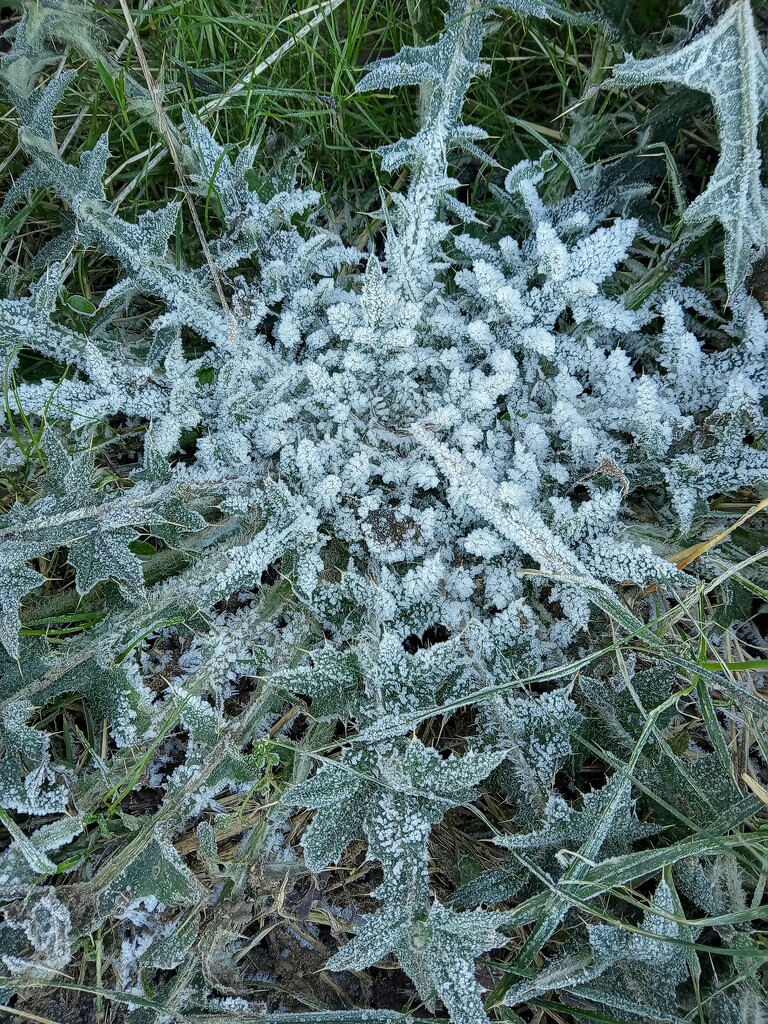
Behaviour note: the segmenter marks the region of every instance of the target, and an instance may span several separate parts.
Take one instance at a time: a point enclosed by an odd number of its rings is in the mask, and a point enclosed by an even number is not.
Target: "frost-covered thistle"
[[[693,939],[670,875],[678,860],[688,899],[726,916],[731,904],[712,881],[707,847],[648,848],[661,825],[638,820],[630,779],[663,771],[666,756],[694,781],[695,772],[623,707],[632,683],[586,680],[574,700],[573,661],[595,659],[589,627],[606,615],[650,644],[655,638],[621,600],[616,586],[685,588],[688,579],[666,557],[708,497],[765,479],[766,322],[744,285],[751,258],[764,241],[765,212],[754,145],[765,98],[764,64],[746,0],[739,0],[712,30],[672,57],[623,64],[615,82],[671,81],[711,89],[721,126],[724,155],[706,194],[689,207],[688,221],[722,220],[732,316],[711,348],[694,331],[714,311],[705,297],[674,278],[630,309],[617,271],[631,262],[641,227],[598,182],[553,205],[541,198],[551,157],[513,167],[499,191],[518,230],[485,237],[474,212],[456,199],[450,161],[457,151],[484,160],[481,130],[463,123],[462,112],[494,4],[453,0],[440,39],[373,64],[359,88],[423,87],[428,101],[418,133],[381,150],[384,169],[411,168],[407,191],[392,196],[382,257],[352,250],[315,221],[320,195],[288,186],[260,198],[247,183],[257,150],[246,146],[234,160],[191,114],[184,119],[193,195],[217,198],[224,228],[209,244],[213,264],[179,265],[167,251],[179,214],[174,203],[129,222],[112,211],[103,183],[110,152],[105,137],[74,166],[59,156],[52,114],[71,76],[38,85],[51,56],[37,18],[56,3],[31,4],[4,59],[3,86],[16,108],[29,167],[8,192],[5,210],[44,187],[65,204],[68,228],[41,255],[42,270],[30,293],[0,300],[0,337],[8,387],[0,454],[8,478],[39,465],[0,519],[2,674],[0,801],[9,812],[53,818],[27,834],[6,814],[12,842],[0,857],[0,888],[9,908],[0,929],[0,958],[12,976],[54,977],[85,936],[109,923],[116,936],[115,983],[137,999],[155,990],[157,971],[181,970],[167,1009],[222,1007],[242,945],[227,918],[227,900],[260,900],[245,872],[219,862],[210,816],[227,796],[259,793],[277,760],[268,737],[285,737],[284,703],[298,700],[314,724],[295,752],[292,783],[263,813],[272,830],[260,849],[295,864],[280,831],[293,807],[315,811],[302,839],[304,869],[319,874],[341,861],[352,842],[364,842],[382,874],[375,912],[354,917],[354,936],[327,964],[331,971],[359,971],[394,953],[429,1009],[440,1000],[457,1023],[488,1021],[474,961],[505,944],[507,931],[533,925],[518,962],[523,977],[562,923],[572,923],[582,947],[526,983],[502,985],[496,998],[511,1004],[552,990],[641,1019],[680,1021],[700,988],[698,960],[678,946]],[[484,781],[505,801],[514,831],[494,839],[510,860],[454,894],[434,874],[429,840],[448,815],[473,804]],[[156,814],[127,828],[119,853],[58,895],[52,853],[72,844],[74,863],[105,802],[112,813],[120,771],[142,761],[135,785],[159,792]],[[62,694],[77,694],[110,723],[112,750],[106,760],[94,751],[87,781],[64,770],[35,714]],[[556,776],[577,752],[579,731],[615,682],[613,773],[584,797],[560,791]],[[64,259],[72,246],[90,246],[118,261],[123,273],[79,326],[61,310]],[[617,886],[664,870],[639,934],[575,921],[573,911]],[[73,614],[72,591],[96,612],[92,628],[54,647],[18,631],[42,608]],[[202,883],[172,843],[193,827],[219,903],[204,921]],[[671,512],[655,548],[642,538],[635,513],[640,495]],[[110,473],[98,456],[105,446],[119,446],[118,425],[138,438],[139,454]],[[663,707],[672,682],[632,671],[652,713]],[[701,70],[724,46],[745,54],[746,75]],[[469,731],[443,744],[440,728],[458,708],[477,708]],[[554,3],[501,0],[496,6],[540,19],[558,11]],[[24,354],[33,351],[57,370],[44,380],[25,379]],[[47,586],[52,558],[72,576],[71,590]],[[336,722],[346,727],[331,757],[320,751]],[[37,882],[41,896],[22,905],[20,895]],[[141,1023],[162,1017],[135,1001]],[[17,421],[31,426],[28,449],[20,442]],[[534,679],[557,683],[549,693],[525,685]],[[740,798],[725,782],[722,805]],[[326,905],[331,920],[351,908]]]

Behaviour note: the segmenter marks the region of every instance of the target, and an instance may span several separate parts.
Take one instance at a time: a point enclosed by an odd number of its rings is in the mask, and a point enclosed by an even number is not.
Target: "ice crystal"
[[[425,103],[420,129],[380,151],[384,170],[406,168],[407,183],[382,210],[382,245],[361,255],[329,227],[321,195],[288,179],[254,191],[257,145],[232,153],[190,112],[176,128],[193,198],[214,204],[220,228],[195,266],[175,256],[179,203],[119,216],[108,199],[109,139],[102,137],[74,163],[61,159],[54,115],[74,73],[45,78],[63,39],[88,53],[93,37],[73,24],[74,3],[29,3],[1,59],[0,84],[18,116],[20,152],[29,164],[6,194],[5,212],[42,188],[65,207],[62,232],[38,256],[38,280],[0,300],[0,353],[6,374],[0,458],[12,491],[0,517],[0,800],[10,843],[0,856],[0,958],[10,974],[48,979],[67,966],[74,944],[97,931],[115,941],[111,969],[146,1021],[162,1020],[143,996],[158,992],[178,1017],[208,1005],[239,1013],[238,995],[214,1001],[248,939],[226,915],[260,888],[244,863],[220,860],[219,828],[236,833],[247,865],[258,847],[269,867],[321,875],[362,848],[381,873],[372,914],[338,908],[355,936],[330,959],[331,970],[358,971],[393,953],[430,1010],[441,1001],[454,1021],[487,1022],[475,960],[503,944],[510,928],[532,926],[504,1003],[558,989],[614,1015],[672,1021],[704,1004],[676,885],[719,917],[742,890],[733,870],[705,868],[709,822],[736,807],[723,829],[742,824],[754,810],[714,754],[687,762],[670,748],[669,673],[645,675],[624,661],[621,681],[589,661],[608,614],[616,647],[627,633],[643,638],[650,659],[660,643],[622,596],[685,588],[689,578],[668,558],[710,497],[766,479],[766,318],[743,283],[767,236],[757,131],[766,104],[766,65],[747,0],[736,0],[713,26],[678,51],[616,67],[614,84],[677,83],[711,93],[723,151],[709,186],[685,211],[686,224],[722,221],[732,311],[721,311],[678,276],[637,302],[626,292],[655,237],[631,205],[641,186],[613,188],[576,153],[545,154],[497,177],[498,218],[488,227],[456,196],[455,157],[491,163],[463,113],[492,13],[602,25],[548,0],[453,0],[438,40],[374,62],[357,88],[421,87]],[[639,932],[591,923],[579,949],[527,976],[573,908],[675,864],[677,881],[665,870]],[[462,814],[490,844],[496,867],[478,865],[451,907],[441,889],[452,872],[433,857]],[[92,302],[66,295],[66,253],[95,249],[118,267],[116,283]],[[583,740],[604,752],[609,775],[584,794],[562,784],[563,771],[584,758]],[[703,833],[680,854],[644,849],[676,810]],[[508,807],[508,829],[493,836],[477,799],[481,783]],[[674,775],[679,801],[639,813],[638,792]],[[102,844],[120,848],[70,883],[69,868]],[[570,166],[573,194],[553,201],[549,182]],[[667,533],[645,529],[638,512],[654,507]],[[68,700],[82,701],[88,738],[69,716]],[[127,777],[134,799],[152,804],[147,815],[125,810]],[[521,898],[520,909],[488,911],[474,907]],[[162,988],[155,972],[179,971],[178,988]],[[180,833],[194,836],[198,855],[187,860]],[[715,1005],[724,1020],[737,1004],[730,995]],[[599,748],[588,737],[596,719],[604,726]],[[64,766],[89,758],[82,779]],[[147,99],[129,82],[136,109]]]

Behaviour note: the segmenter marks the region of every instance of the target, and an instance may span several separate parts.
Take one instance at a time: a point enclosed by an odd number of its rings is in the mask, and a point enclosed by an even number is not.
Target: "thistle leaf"
[[[761,120],[768,111],[768,63],[757,33],[749,0],[735,0],[715,25],[684,47],[671,53],[643,60],[628,59],[615,68],[607,84],[632,87],[660,83],[671,83],[708,93],[712,99],[720,133],[721,154],[716,168],[704,192],[687,207],[684,217],[689,224],[703,224],[715,219],[721,221],[726,234],[726,275],[731,301],[735,300],[753,261],[768,243],[768,207],[761,179],[761,158],[758,134]]]

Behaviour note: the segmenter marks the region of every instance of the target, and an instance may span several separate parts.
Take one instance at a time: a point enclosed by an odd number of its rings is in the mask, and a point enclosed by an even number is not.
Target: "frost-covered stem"
[[[447,170],[447,143],[463,108],[467,84],[466,75],[467,66],[473,67],[479,58],[482,41],[482,31],[471,31],[488,16],[488,11],[481,0],[466,0],[463,11],[454,21],[455,26],[453,51],[444,82],[440,82],[440,90],[433,90],[432,101],[425,119],[425,140],[427,144],[424,154],[415,167],[412,182],[407,194],[416,202],[423,201],[424,206],[417,205],[418,209],[427,212],[430,207],[434,213],[441,190],[435,187],[436,182],[440,182]]]
[[[393,256],[400,265],[399,280],[408,281],[415,298],[421,297],[428,288],[420,289],[414,281],[413,269],[428,264],[433,244],[432,226],[436,220],[447,174],[447,156],[448,146],[461,114],[467,86],[467,68],[473,68],[479,58],[483,35],[480,25],[489,14],[482,0],[466,0],[461,12],[445,30],[453,36],[453,50],[444,81],[436,88],[432,88],[420,135],[424,142],[423,153],[414,166],[412,180],[407,192],[409,219],[395,234],[395,246],[389,246],[390,262]]]

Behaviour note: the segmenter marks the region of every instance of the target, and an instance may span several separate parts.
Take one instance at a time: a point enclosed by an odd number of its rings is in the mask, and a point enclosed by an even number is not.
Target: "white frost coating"
[[[720,217],[727,231],[726,268],[734,312],[713,347],[704,329],[715,314],[703,296],[674,279],[632,310],[621,290],[641,225],[586,166],[574,196],[549,206],[544,198],[549,157],[512,168],[498,197],[529,222],[517,237],[477,237],[469,208],[456,201],[448,160],[456,150],[479,158],[482,132],[462,123],[463,98],[479,63],[487,5],[453,2],[439,41],[375,63],[360,88],[424,85],[427,110],[418,134],[383,150],[384,167],[410,166],[410,186],[392,197],[382,252],[362,259],[322,225],[318,194],[287,187],[264,199],[247,184],[255,149],[231,156],[194,117],[185,116],[195,196],[220,203],[222,232],[209,246],[232,316],[222,309],[207,265],[180,267],[168,252],[179,209],[172,203],[131,223],[109,210],[103,184],[109,154],[105,137],[73,167],[51,150],[52,110],[68,79],[64,74],[21,111],[31,170],[10,192],[9,208],[30,188],[47,187],[68,207],[79,241],[117,261],[124,273],[85,330],[61,326],[60,268],[54,260],[27,295],[0,300],[0,347],[11,370],[21,348],[70,368],[64,379],[21,384],[8,398],[11,413],[45,419],[38,493],[0,517],[0,632],[11,696],[35,680],[41,702],[69,691],[93,702],[118,748],[159,740],[138,787],[159,800],[167,830],[123,868],[126,884],[99,893],[119,937],[115,962],[124,991],[139,995],[141,965],[184,957],[184,908],[199,899],[197,882],[171,843],[195,818],[269,786],[269,744],[289,742],[277,691],[317,722],[343,723],[342,751],[302,765],[266,841],[267,854],[293,866],[287,801],[315,812],[302,838],[305,867],[322,873],[359,840],[382,869],[378,908],[330,965],[357,971],[394,952],[430,1008],[440,997],[455,1021],[486,1024],[474,961],[504,942],[502,917],[483,910],[460,912],[435,900],[429,846],[435,828],[473,802],[485,778],[512,795],[519,818],[500,843],[535,864],[539,883],[571,860],[618,856],[649,835],[619,774],[583,798],[564,797],[555,784],[582,721],[570,687],[529,693],[527,677],[578,658],[597,606],[619,608],[614,584],[683,584],[663,549],[643,542],[635,515],[646,501],[674,514],[685,533],[708,497],[765,478],[768,378],[766,317],[742,287],[750,262],[767,239],[756,131],[767,102],[766,69],[746,0],[735,0],[718,23],[679,54],[621,65],[614,80],[632,84],[671,81],[711,91],[721,131],[722,157],[708,188],[687,210],[688,221]],[[671,1005],[682,961],[667,952],[677,897],[665,878],[643,923],[651,938],[590,927],[588,963],[553,966],[550,982],[635,1019],[627,982],[632,971],[653,989],[663,968]],[[70,805],[69,777],[57,769],[34,702],[9,698],[0,714],[0,803],[20,814],[63,816]],[[56,655],[20,635],[19,604],[33,608],[51,551],[70,563],[78,596],[105,592],[118,611]],[[28,917],[7,927],[26,949],[2,954],[8,970],[48,972],[71,942],[67,911],[41,896]],[[48,854],[70,840],[42,828],[2,852],[0,880],[14,900],[56,871]],[[108,474],[99,456],[124,428],[142,449],[135,467]],[[469,702],[480,705],[461,748],[442,749],[444,714]],[[551,0],[506,0],[498,5],[534,17],[567,16]],[[0,440],[4,470],[18,470],[15,450]],[[133,335],[123,325],[142,317],[144,332]]]

